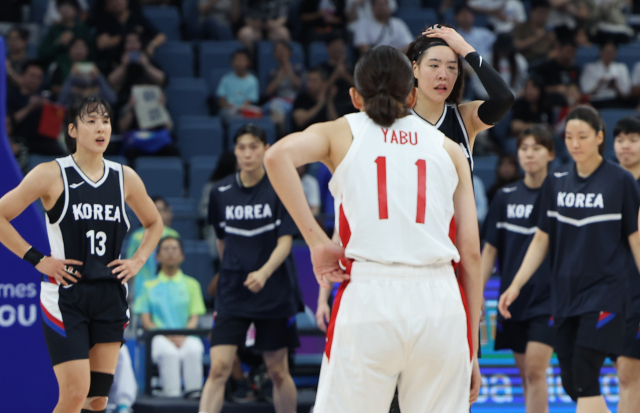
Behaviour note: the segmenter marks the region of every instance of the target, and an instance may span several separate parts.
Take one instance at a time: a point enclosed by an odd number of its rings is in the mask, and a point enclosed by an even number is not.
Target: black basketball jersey
[[[436,123],[432,124],[418,114],[412,108],[412,113],[431,125],[434,126],[449,138],[460,145],[469,162],[471,172],[473,172],[473,164],[472,149],[470,143],[469,137],[457,104],[451,104],[447,103],[444,107],[442,115]]]
[[[82,275],[80,282],[102,279],[116,279],[116,275],[112,274],[113,268],[108,268],[107,264],[119,258],[123,242],[130,225],[125,209],[123,166],[104,159],[104,172],[102,178],[96,182],[91,181],[82,171],[71,156],[55,159],[60,167],[64,186],[64,190],[54,207],[46,213],[46,222],[52,257],[59,259],[74,259],[83,262],[82,266],[76,268]],[[56,282],[45,275],[45,281]]]

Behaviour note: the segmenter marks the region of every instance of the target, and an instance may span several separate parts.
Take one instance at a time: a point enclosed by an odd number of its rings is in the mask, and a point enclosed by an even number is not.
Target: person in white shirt
[[[362,20],[373,20],[374,16],[370,0],[346,0],[346,5],[345,5],[347,21],[348,21],[347,28],[354,33]],[[389,9],[393,14],[397,9],[397,0],[387,0]]]
[[[522,23],[527,21],[527,15],[523,3],[517,0],[469,0],[468,5],[477,12],[488,14],[488,19],[495,33],[511,33],[516,24]]]
[[[617,50],[615,44],[609,42],[602,46],[600,52],[600,60],[586,65],[580,77],[580,87],[583,93],[589,95],[591,104],[597,108],[617,107],[626,106],[624,101],[628,98],[631,92],[631,83],[628,69],[625,63],[615,62]]]
[[[634,98],[640,98],[640,62],[637,62],[634,66],[632,73],[631,80],[631,96]]]
[[[371,4],[373,12],[373,19],[362,19],[358,25],[354,35],[354,44],[359,49],[361,54],[374,47],[384,45],[393,47],[404,51],[414,38],[405,22],[398,18],[391,16],[391,11],[387,0],[371,0]]]
[[[464,40],[476,50],[479,55],[484,56],[492,55],[492,47],[496,39],[496,35],[486,28],[473,26],[475,17],[471,8],[465,4],[461,4],[455,8],[455,20],[457,32],[462,36]]]

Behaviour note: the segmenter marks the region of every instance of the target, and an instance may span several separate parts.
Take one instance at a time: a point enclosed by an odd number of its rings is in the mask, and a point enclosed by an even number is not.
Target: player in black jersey
[[[517,272],[536,230],[533,208],[543,182],[547,175],[548,164],[554,157],[554,142],[551,133],[543,125],[535,125],[522,132],[517,141],[519,164],[525,172],[525,178],[498,191],[492,202],[484,223],[483,236],[485,243],[482,255],[482,272],[485,286],[490,277],[497,257],[501,276],[500,292],[504,292]],[[550,271],[549,259],[546,259],[532,279],[523,289],[519,299],[511,306],[512,319],[506,320],[498,313],[495,349],[512,349],[522,380],[527,412],[548,412],[546,372],[553,351],[554,337],[553,320],[551,316]]]
[[[634,413],[640,411],[640,274],[635,266],[629,264],[629,284],[631,299],[630,310],[627,315],[626,327],[623,350],[615,362],[618,373],[620,390],[620,395],[617,413]],[[618,160],[621,166],[632,174],[640,184],[640,119],[636,117],[628,117],[618,121],[614,129],[614,149]]]
[[[640,206],[640,191],[634,177],[617,165],[604,159],[604,125],[597,111],[589,106],[578,106],[567,117],[565,128],[565,143],[574,162],[564,165],[548,175],[541,189],[535,207],[538,220],[538,229],[528,249],[522,264],[510,286],[500,297],[499,311],[507,319],[511,318],[509,307],[518,297],[522,289],[543,262],[548,252],[551,262],[551,290],[554,309],[554,322],[557,328],[555,349],[560,363],[562,383],[567,394],[577,401],[577,413],[608,412],[608,408],[600,392],[599,374],[605,359],[609,354],[622,354],[628,301],[627,275],[629,266],[640,266],[640,237],[638,233],[638,213]]]
[[[478,133],[490,128],[499,122],[510,109],[514,102],[514,97],[508,85],[490,64],[485,60],[452,28],[439,25],[431,27],[408,46],[407,55],[412,63],[418,91],[418,98],[412,112],[436,127],[448,137],[458,143],[467,157],[473,172],[473,162],[472,155],[474,142]],[[480,100],[459,104],[464,88],[464,68],[461,55],[473,69],[490,97],[485,102]]]
[[[102,158],[111,137],[111,108],[102,98],[89,97],[78,101],[69,109],[66,143],[73,155],[36,166],[22,181],[19,186],[0,199],[0,242],[15,254],[33,264],[42,275],[41,302],[44,335],[59,387],[59,399],[53,413],[75,413],[79,411],[105,411],[124,331],[129,319],[126,282],[137,273],[154,249],[162,232],[162,221],[141,180],[133,170]],[[9,223],[39,197],[46,211],[46,222],[52,256],[46,256],[31,247]],[[143,240],[136,254],[131,259],[119,260],[123,240],[129,227],[125,203],[134,211],[145,229]]]

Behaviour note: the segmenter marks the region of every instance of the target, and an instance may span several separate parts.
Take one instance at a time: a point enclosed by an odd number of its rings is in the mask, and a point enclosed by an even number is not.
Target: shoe
[[[201,390],[191,390],[193,391],[186,392],[184,395],[184,399],[191,400],[199,400],[201,397]]]
[[[254,390],[250,387],[249,383],[245,380],[239,380],[235,382],[236,388],[231,397],[234,402],[241,403],[248,403],[256,400],[256,394]]]

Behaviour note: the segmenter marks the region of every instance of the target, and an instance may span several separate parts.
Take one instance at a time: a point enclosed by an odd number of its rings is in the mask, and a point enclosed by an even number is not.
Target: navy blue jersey
[[[537,227],[549,234],[549,252],[552,269],[552,288],[555,298],[555,317],[565,317],[602,311],[625,315],[628,309],[627,273],[632,259],[627,237],[638,230],[638,212],[640,205],[640,190],[633,176],[615,164],[603,159],[601,165],[586,179],[577,174],[575,162],[562,166],[546,178],[536,205],[539,210]]]
[[[638,272],[638,268],[632,255],[631,257],[629,267],[629,289],[631,297],[631,307],[629,316],[640,317],[640,273]],[[640,186],[640,179],[637,181]]]
[[[508,288],[520,267],[530,243],[537,229],[533,212],[540,188],[533,189],[526,186],[522,180],[498,190],[493,200],[483,226],[483,239],[498,250],[498,260],[501,279],[500,288],[500,295]],[[523,321],[543,315],[552,315],[552,309],[550,279],[550,263],[548,255],[542,265],[522,289],[518,298],[509,308],[513,319]]]
[[[225,247],[221,264],[216,301],[216,311],[220,314],[251,318],[275,318],[288,317],[296,313],[297,275],[290,270],[292,266],[286,261],[272,274],[261,291],[254,293],[243,285],[249,273],[258,270],[267,262],[276,246],[279,237],[296,234],[297,228],[273,189],[266,174],[260,182],[252,187],[243,187],[238,172],[219,181],[211,190],[208,215],[210,223],[214,226],[218,239],[224,240]]]

